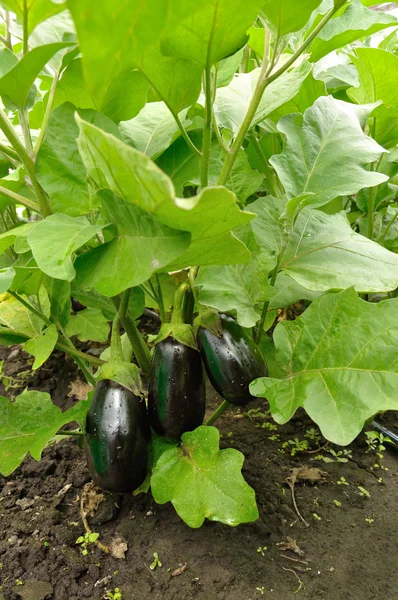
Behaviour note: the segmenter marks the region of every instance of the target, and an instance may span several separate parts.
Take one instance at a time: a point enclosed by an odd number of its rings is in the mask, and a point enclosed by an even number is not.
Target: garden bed
[[[45,450],[40,464],[29,457],[8,479],[0,478],[0,565],[0,600],[81,600],[85,598],[100,600],[110,591],[120,588],[123,600],[188,600],[195,598],[225,600],[253,600],[260,597],[284,600],[299,597],[317,600],[379,600],[395,598],[395,538],[398,520],[398,456],[393,449],[385,453],[383,464],[389,471],[370,470],[376,459],[375,452],[369,452],[364,435],[350,446],[351,454],[346,463],[314,460],[317,455],[304,452],[291,456],[291,449],[283,449],[283,443],[296,437],[301,441],[313,425],[304,413],[300,413],[289,423],[274,430],[265,424],[274,422],[265,413],[266,403],[259,399],[248,406],[249,415],[235,409],[224,414],[217,423],[222,434],[221,448],[234,447],[245,454],[244,476],[256,493],[260,516],[256,523],[235,528],[207,521],[201,529],[191,530],[180,519],[170,504],[157,506],[150,495],[126,496],[118,510],[109,499],[101,504],[96,518],[89,520],[92,528],[106,544],[116,533],[127,539],[128,549],[125,560],[116,560],[90,544],[86,557],[75,542],[84,532],[79,513],[79,498],[86,483],[90,480],[83,453],[75,440],[67,439]],[[73,362],[57,352],[30,380],[25,380],[26,356],[19,350],[3,352],[3,381],[10,385],[50,392],[55,403],[64,410],[73,404],[78,374]],[[293,506],[291,491],[286,481],[294,469],[302,466],[315,467],[326,473],[319,485],[296,482],[295,493],[298,507],[309,528],[300,521]],[[220,402],[209,387],[208,392],[208,413]],[[397,426],[395,413],[389,413],[381,419],[391,428]],[[163,565],[151,570],[154,551]],[[10,395],[19,391],[16,387],[1,392]],[[325,450],[323,456],[333,456]]]

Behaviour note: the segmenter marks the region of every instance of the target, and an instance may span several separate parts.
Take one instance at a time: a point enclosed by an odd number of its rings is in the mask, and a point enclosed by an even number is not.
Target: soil
[[[256,493],[260,516],[256,523],[234,528],[208,521],[199,530],[190,529],[181,521],[170,504],[157,506],[150,494],[124,497],[118,508],[110,495],[101,503],[96,517],[89,520],[92,528],[105,543],[117,535],[124,537],[128,545],[126,559],[117,561],[91,544],[85,557],[75,541],[84,531],[79,514],[79,500],[83,487],[90,479],[82,451],[74,439],[64,440],[46,449],[40,464],[29,457],[9,479],[0,478],[0,600],[99,600],[107,597],[107,592],[119,587],[123,600],[254,600],[258,599],[287,600],[298,598],[318,600],[393,600],[397,598],[395,571],[398,565],[396,547],[398,535],[398,454],[394,449],[385,451],[383,466],[389,470],[371,469],[376,460],[375,452],[369,452],[363,435],[350,447],[351,453],[347,461],[326,463],[316,459],[317,453],[282,451],[283,442],[297,438],[302,441],[308,429],[314,426],[304,413],[297,414],[291,423],[273,430],[269,428],[272,421],[266,414],[266,402],[258,400],[249,405],[250,415],[236,409],[224,414],[217,423],[222,433],[222,447],[234,447],[245,454],[244,476]],[[8,388],[1,393],[10,396],[27,386],[51,393],[54,402],[64,410],[78,400],[70,392],[70,383],[77,389],[78,372],[70,359],[56,352],[34,376],[27,374],[29,359],[18,349],[2,349],[4,361],[1,378]],[[326,474],[315,485],[297,480],[295,491],[297,505],[308,527],[298,518],[287,481],[293,470],[302,466],[319,468]],[[398,427],[396,414],[389,413],[378,419],[391,428]],[[209,388],[209,412],[219,404],[218,396]],[[163,566],[150,570],[154,552],[159,556]],[[325,449],[324,456],[332,457]],[[277,433],[278,440],[270,440]]]

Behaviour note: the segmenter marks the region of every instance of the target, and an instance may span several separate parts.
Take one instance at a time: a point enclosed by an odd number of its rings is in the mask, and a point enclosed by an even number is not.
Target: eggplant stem
[[[212,425],[231,405],[231,403],[230,403],[225,400],[224,400],[212,414],[205,422],[205,425],[208,426]]]

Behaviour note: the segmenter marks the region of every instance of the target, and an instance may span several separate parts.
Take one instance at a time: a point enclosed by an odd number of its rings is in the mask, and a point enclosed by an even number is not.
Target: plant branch
[[[280,191],[277,186],[275,179],[275,175],[271,167],[270,167],[261,147],[257,139],[255,134],[253,134],[250,139],[251,139],[255,152],[260,164],[263,171],[270,186],[272,194],[276,197],[280,197]]]
[[[29,50],[28,45],[28,22],[29,14],[27,4],[27,0],[23,0],[23,55],[27,54],[28,50]]]
[[[149,377],[152,363],[151,357],[148,349],[134,321],[126,314],[121,320],[124,328],[127,335],[140,368],[143,373],[146,377]],[[120,301],[118,297],[114,297],[113,301],[117,310],[119,310]]]
[[[8,40],[4,36],[0,34],[0,40],[8,49],[12,51],[12,46]]]
[[[27,109],[19,109],[18,112],[20,122],[24,138],[25,145],[28,151],[29,155],[32,155],[33,151],[32,139],[31,138],[29,122],[28,113]]]
[[[213,107],[212,108],[212,126],[215,132],[217,139],[222,150],[227,154],[230,152],[226,145],[225,145],[221,135],[220,130],[217,123]]]
[[[188,134],[183,125],[177,114],[172,111],[171,111],[170,107],[168,107],[172,114],[175,120],[177,125],[179,128],[184,139],[188,145],[191,150],[199,156],[201,157],[202,153],[201,152],[194,144],[189,137]]]
[[[71,355],[78,366],[82,372],[87,382],[94,387],[97,383],[95,379],[84,363],[85,358],[83,359],[77,354],[78,351],[64,329],[61,325],[58,320],[54,319],[58,330],[59,330],[64,340],[64,345],[68,348],[72,350],[76,350],[77,352],[71,352]]]
[[[19,158],[16,152],[11,148],[1,143],[0,144],[0,152],[1,152],[9,158],[15,161],[19,161]]]
[[[201,187],[204,188],[208,186],[208,175],[210,155],[212,128],[212,103],[211,80],[211,72],[210,67],[207,66],[205,70],[205,114],[202,145],[202,154],[200,164],[200,175]]]
[[[84,436],[84,433],[80,431],[61,430],[55,433],[56,436],[77,436],[81,437]]]
[[[43,189],[38,182],[36,178],[34,162],[17,135],[12,125],[4,112],[0,107],[0,128],[3,132],[20,158],[30,178],[34,190],[40,206],[40,211],[45,218],[52,213],[47,197]]]
[[[223,400],[223,401],[207,420],[205,421],[205,425],[208,426],[212,425],[228,408],[232,406],[233,405],[225,400]]]
[[[292,56],[276,71],[272,74],[268,74],[268,62],[265,56],[255,91],[243,121],[224,164],[218,181],[218,185],[225,185],[231,170],[234,164],[244,139],[250,127],[266,87],[290,68],[304,51],[309,47],[312,42],[342,4],[335,6],[328,12],[309,36]],[[348,1],[344,0],[343,4]]]
[[[158,303],[160,315],[163,324],[166,322],[166,314],[163,295],[161,287],[160,278],[158,274],[157,273],[155,277],[156,279],[157,289],[156,298]]]
[[[398,217],[398,209],[395,214],[388,224],[385,229],[382,233],[377,240],[377,241],[379,244],[383,244],[386,237],[391,227],[394,223]]]
[[[39,205],[35,202],[7,188],[0,186],[0,193],[8,197],[17,203],[23,205],[28,208],[33,210],[36,212],[40,213],[40,209]]]
[[[48,326],[52,324],[49,318],[46,317],[46,315],[37,309],[17,293],[9,290],[8,293],[24,306],[31,312],[40,319]]]

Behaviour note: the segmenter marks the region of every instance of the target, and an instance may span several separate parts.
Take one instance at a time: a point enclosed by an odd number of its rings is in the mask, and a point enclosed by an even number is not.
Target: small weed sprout
[[[257,549],[257,553],[259,553],[263,556],[265,556],[265,551],[267,551],[268,547],[266,546],[262,547],[258,547]]]
[[[352,451],[345,449],[337,451],[329,447],[326,451],[332,456],[317,455],[314,460],[320,460],[326,463],[335,463],[333,462],[342,463],[347,463],[352,457]]]
[[[342,475],[338,481],[337,480],[337,485],[340,485],[349,486],[349,484],[346,479],[345,479]]]
[[[86,556],[88,554],[88,550],[87,547],[98,539],[99,535],[98,533],[90,532],[92,533],[87,533],[83,536],[78,537],[78,538],[75,543],[80,545],[82,555]]]
[[[370,493],[362,486],[357,486],[359,491],[360,496],[365,497],[370,497]]]
[[[367,454],[372,451],[376,452],[377,462],[373,466],[373,468],[380,468],[381,470],[388,471],[388,468],[384,467],[383,464],[384,452],[386,449],[385,443],[389,443],[394,445],[394,443],[388,436],[384,436],[381,432],[373,431],[365,431],[366,438],[366,442],[368,446]]]
[[[153,555],[154,559],[149,568],[152,570],[154,570],[158,567],[162,567],[162,563],[160,560],[157,552],[154,552]]]
[[[307,440],[299,440],[296,436],[294,439],[290,439],[283,443],[282,446],[282,451],[287,450],[285,449],[290,449],[290,454],[293,458],[297,453],[303,452],[309,449],[309,444]]]
[[[108,591],[107,590],[106,595],[103,596],[103,600],[123,600],[122,595],[122,594],[119,588],[116,587],[112,593],[112,591]]]

